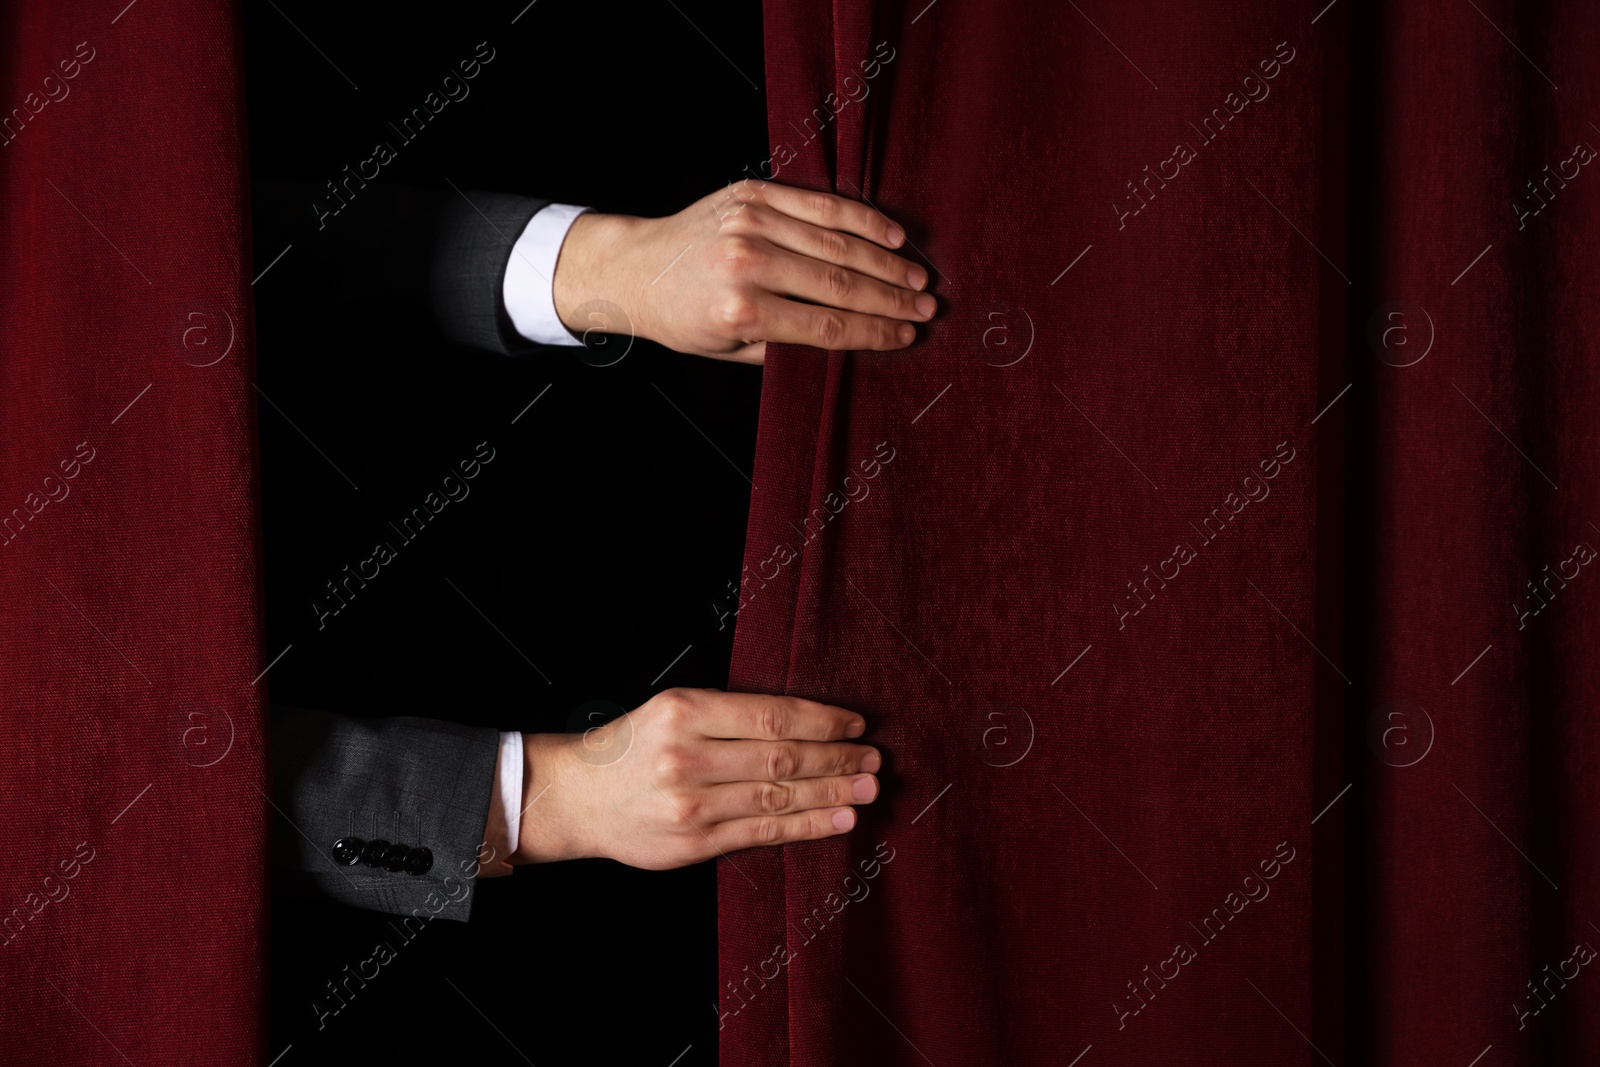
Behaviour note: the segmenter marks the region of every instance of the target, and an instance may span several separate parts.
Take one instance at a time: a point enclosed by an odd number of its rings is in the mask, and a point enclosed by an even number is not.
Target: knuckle
[[[753,827],[752,836],[758,844],[766,845],[777,844],[783,837],[783,824],[781,820],[775,817],[767,816],[759,819]]]
[[[836,231],[822,231],[819,240],[819,251],[822,258],[836,262],[842,262],[846,257],[849,250],[849,242],[844,235]]]
[[[685,831],[697,828],[705,812],[705,802],[700,796],[691,794],[674,798],[672,822]]]
[[[755,326],[759,315],[759,311],[754,299],[742,292],[734,292],[723,299],[717,306],[714,312],[715,324],[727,335],[737,337],[747,333]]]
[[[838,215],[838,204],[832,197],[822,193],[813,193],[807,198],[806,205],[807,210],[819,219],[822,225],[831,225]]]
[[[774,782],[788,780],[794,776],[799,767],[799,754],[793,743],[781,742],[771,746],[767,753],[765,769],[767,779]]]
[[[731,237],[755,233],[759,228],[761,208],[751,203],[747,196],[739,195],[732,202],[728,210],[719,217],[719,228],[720,232]]]
[[[762,704],[757,711],[755,724],[758,737],[773,740],[779,740],[789,736],[789,715],[782,705],[775,702]]]
[[[842,316],[836,313],[824,311],[816,316],[813,327],[815,337],[819,347],[826,349],[835,349],[839,347],[845,335],[846,325]]]
[[[669,746],[656,755],[652,768],[656,781],[669,784],[675,784],[685,780],[688,774],[690,763],[687,753],[675,746]]]
[[[825,270],[823,279],[825,288],[830,298],[833,302],[842,304],[852,295],[856,288],[854,277],[851,272],[844,268],[836,266],[831,266]]]
[[[731,233],[721,239],[720,259],[724,269],[736,277],[744,277],[757,269],[764,258],[764,254],[756,241],[741,233]]]
[[[769,782],[758,785],[757,809],[766,814],[776,814],[789,808],[793,799],[793,787],[775,782]]]
[[[657,706],[657,717],[664,726],[676,728],[686,725],[692,713],[689,705],[689,701],[684,691],[680,689],[669,689],[656,696]]]

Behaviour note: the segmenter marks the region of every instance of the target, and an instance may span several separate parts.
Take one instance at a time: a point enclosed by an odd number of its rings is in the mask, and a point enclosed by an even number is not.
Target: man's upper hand
[[[836,350],[892,350],[906,347],[916,338],[913,324],[931,319],[938,304],[924,289],[930,277],[924,268],[888,250],[905,244],[905,232],[873,208],[845,197],[746,179],[706,197],[673,216],[655,219],[589,213],[574,221],[560,253],[553,282],[556,311],[568,329],[581,334],[595,323],[583,321],[583,306],[595,300],[611,301],[625,312],[635,334],[682,352],[744,362],[761,363],[768,340]]]

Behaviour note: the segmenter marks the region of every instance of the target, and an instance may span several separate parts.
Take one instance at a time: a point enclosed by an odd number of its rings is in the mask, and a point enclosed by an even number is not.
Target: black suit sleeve
[[[504,354],[517,354],[537,348],[517,334],[503,306],[504,273],[514,244],[534,214],[550,202],[543,199],[471,190],[426,190],[390,183],[370,183],[352,193],[343,190],[344,202],[310,182],[257,177],[252,188],[255,272],[261,276],[259,300],[338,300],[365,313],[414,318],[420,311],[450,342]]]

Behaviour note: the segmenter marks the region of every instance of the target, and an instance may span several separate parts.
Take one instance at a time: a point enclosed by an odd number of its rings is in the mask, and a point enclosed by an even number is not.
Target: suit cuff
[[[491,793],[486,842],[494,851],[484,857],[478,871],[478,877],[494,877],[512,874],[509,858],[519,845],[524,756],[521,732],[500,732],[497,762],[494,776],[495,788]]]
[[[518,334],[530,342],[548,345],[581,346],[583,342],[566,329],[555,310],[553,279],[561,248],[573,222],[590,208],[563,204],[550,204],[534,214],[513,246],[505,271],[502,296],[506,311]]]
[[[359,719],[275,705],[272,718],[272,772],[274,780],[274,863],[279,884],[288,891],[307,891],[352,905],[397,914],[467,920],[470,910],[499,747],[498,731],[418,718]],[[340,845],[341,840],[358,848],[374,840],[431,852],[430,862],[395,869]]]

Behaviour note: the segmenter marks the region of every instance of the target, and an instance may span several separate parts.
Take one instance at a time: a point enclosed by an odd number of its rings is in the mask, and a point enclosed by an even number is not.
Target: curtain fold
[[[5,683],[0,818],[7,856],[0,884],[0,1054],[8,1062],[182,1064],[263,1061],[266,876],[261,627],[246,167],[238,12],[232,4],[148,0],[130,4],[7,4],[0,8],[0,251],[6,266],[0,318],[0,670]]]
[[[848,838],[733,856],[719,870],[724,1063],[1417,1063],[1583,1063],[1596,1053],[1599,993],[1582,976],[1594,942],[1596,599],[1584,577],[1600,535],[1595,497],[1593,246],[1597,215],[1586,166],[1600,140],[1592,64],[1600,17],[1578,3],[1332,5],[993,5],[765,0],[771,178],[864,199],[906,226],[943,309],[907,354],[769,351],[731,688],[789,692],[861,710],[887,758],[883,795]]]
[[[1382,89],[1371,103],[1372,215],[1350,225],[1367,231],[1372,306],[1420,305],[1414,341],[1433,340],[1427,359],[1400,369],[1373,361],[1361,411],[1371,520],[1359,533],[1370,561],[1364,607],[1373,629],[1363,649],[1374,701],[1406,700],[1431,714],[1435,753],[1403,773],[1373,771],[1360,830],[1370,863],[1369,1012],[1374,1053],[1381,1063],[1415,1061],[1437,1047],[1436,1019],[1451,1021],[1511,1062],[1588,1063],[1600,1047],[1593,992],[1585,989],[1581,961],[1597,943],[1593,852],[1597,841],[1595,601],[1582,572],[1594,552],[1596,349],[1592,248],[1600,215],[1584,178],[1599,139],[1592,57],[1600,26],[1592,5],[1487,5],[1463,21],[1445,4],[1407,4],[1363,23]],[[1421,350],[1389,353],[1404,365]]]

